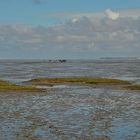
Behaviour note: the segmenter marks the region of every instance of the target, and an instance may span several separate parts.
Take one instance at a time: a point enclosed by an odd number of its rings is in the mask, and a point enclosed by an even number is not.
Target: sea
[[[5,60],[0,60],[0,78],[14,82],[19,82],[28,80],[39,77],[58,77],[79,76],[86,76],[91,77],[89,76],[98,77],[105,77],[116,78],[133,81],[136,82],[140,82],[140,59],[113,59],[108,59],[88,60],[67,60],[66,62],[62,62],[62,63],[56,60]]]
[[[108,87],[100,87],[84,85],[58,85],[47,89],[47,91],[42,93],[8,93],[0,92],[0,140],[140,140],[140,91],[135,91],[115,89]],[[7,80],[17,84],[23,84],[21,83],[38,77],[73,77],[77,76],[86,77],[101,77],[114,78],[128,80],[133,83],[140,84],[140,59],[136,58],[112,58],[101,58],[103,59],[91,60],[67,60],[63,62],[55,60],[0,60],[0,79]]]

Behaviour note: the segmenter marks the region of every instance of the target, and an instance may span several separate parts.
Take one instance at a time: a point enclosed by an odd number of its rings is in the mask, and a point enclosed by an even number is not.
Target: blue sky
[[[104,11],[104,10],[109,8],[114,9],[139,8],[140,6],[140,0],[1,0],[0,3],[0,22],[3,23],[7,24],[14,23],[27,24],[38,25],[38,24],[42,25],[46,25],[58,22],[60,22],[62,19],[46,16],[50,14],[50,13],[75,12],[93,12]],[[40,3],[35,2],[37,1],[40,1]]]
[[[65,58],[78,58],[91,59],[96,57],[109,56],[139,56],[140,50],[140,43],[138,38],[140,37],[140,30],[139,25],[140,21],[139,17],[140,9],[140,0],[68,0],[4,0],[0,0],[0,58],[46,58],[50,59]],[[104,37],[100,34],[104,34],[109,37],[104,40]],[[102,29],[99,34],[95,29]],[[124,23],[128,23],[127,30]],[[109,32],[106,35],[105,32]],[[119,43],[119,39],[123,39],[120,41]],[[118,38],[121,36],[123,38]],[[116,37],[118,37],[117,41]],[[102,27],[107,26],[104,28]],[[110,30],[109,25],[111,28]]]

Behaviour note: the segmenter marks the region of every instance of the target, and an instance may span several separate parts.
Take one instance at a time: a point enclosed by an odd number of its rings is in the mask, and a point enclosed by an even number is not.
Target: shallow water
[[[46,60],[19,60],[0,60],[0,78],[5,79],[12,81],[17,82],[23,81],[38,77],[54,77],[75,76],[85,76],[106,77],[111,77],[125,79],[131,80],[136,82],[140,82],[140,61],[139,59],[129,60],[112,60],[108,59],[110,60],[98,60],[80,61],[82,60],[72,61],[69,60],[65,63],[60,63],[56,62],[56,63],[49,62]]]
[[[84,86],[75,85],[75,86],[58,85],[50,89],[45,93],[0,93],[0,140],[140,140],[140,92],[121,90],[114,90],[108,87]],[[104,60],[96,62],[92,61],[81,63],[79,61],[75,62],[70,62],[62,64],[54,63],[50,64],[46,62],[36,62],[32,63],[26,62],[1,62],[0,67],[0,72],[1,78],[10,80],[19,83],[20,81],[29,79],[37,76],[78,76],[91,76],[89,75],[98,76],[112,76],[125,78],[129,78],[135,81],[138,81],[140,72],[140,66],[137,61],[132,63],[131,61],[121,62],[103,62]],[[50,72],[48,69],[50,66]],[[37,73],[36,69],[39,69]],[[112,67],[112,69],[108,68]]]

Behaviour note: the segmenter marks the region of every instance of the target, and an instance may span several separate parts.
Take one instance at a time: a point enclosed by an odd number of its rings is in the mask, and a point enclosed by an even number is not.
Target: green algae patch
[[[127,85],[131,83],[128,81],[116,79],[107,78],[103,78],[89,77],[63,77],[61,78],[36,78],[26,82],[27,83],[33,85],[47,85],[60,84],[71,83],[75,84],[73,83],[86,84],[102,85]]]
[[[13,85],[13,84],[8,81],[0,80],[0,86]]]
[[[32,86],[27,86],[17,85],[12,83],[8,81],[0,80],[0,92],[38,92],[42,90]]]

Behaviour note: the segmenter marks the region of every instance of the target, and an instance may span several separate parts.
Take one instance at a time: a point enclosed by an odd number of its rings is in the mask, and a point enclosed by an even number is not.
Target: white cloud
[[[121,13],[119,18],[115,15],[114,11],[110,18],[104,18],[104,15],[101,19],[101,13],[100,18],[96,18],[96,20],[91,16],[81,16],[73,17],[67,21],[62,24],[57,24],[49,27],[39,26],[35,27],[23,25],[0,25],[0,48],[4,48],[8,46],[8,48],[15,49],[31,49],[34,51],[45,50],[57,51],[61,49],[65,52],[66,50],[71,51],[88,51],[89,53],[94,52],[96,53],[96,51],[101,52],[106,51],[107,53],[115,51],[122,54],[122,51],[127,52],[127,51],[136,53],[140,52],[140,17],[138,18],[129,17],[125,16]]]
[[[117,12],[115,12],[109,9],[108,8],[105,12],[105,13],[107,16],[109,18],[113,20],[115,20],[119,18],[120,14]]]
[[[73,17],[72,22],[77,22],[78,20],[78,18],[74,18]]]
[[[116,19],[120,17],[121,18],[127,17],[132,18],[138,18],[140,15],[140,9],[138,8],[136,9],[121,9],[118,11],[107,9],[104,11],[97,12],[83,13],[56,13],[48,14],[48,16],[59,17],[72,18],[76,19],[74,18],[79,18],[84,16],[89,18],[92,19],[99,18],[103,18],[107,16],[108,17],[115,20]]]

